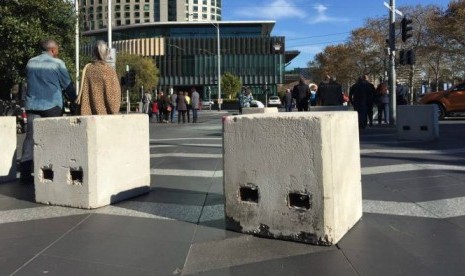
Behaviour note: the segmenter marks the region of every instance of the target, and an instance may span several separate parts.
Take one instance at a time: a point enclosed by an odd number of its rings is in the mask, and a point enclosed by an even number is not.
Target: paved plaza
[[[227,112],[201,111],[198,124],[150,124],[151,175],[151,193],[95,210],[87,210],[34,204],[34,187],[16,182],[0,183],[0,275],[463,275],[465,262],[465,121],[451,120],[440,122],[440,140],[432,142],[397,141],[395,128],[375,125],[360,132],[362,172],[363,217],[336,245],[328,247],[260,238],[224,230],[222,142],[222,118]],[[20,134],[18,143],[19,147],[23,138]]]

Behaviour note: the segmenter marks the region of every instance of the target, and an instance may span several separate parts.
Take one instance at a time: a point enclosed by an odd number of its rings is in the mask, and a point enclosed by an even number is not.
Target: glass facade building
[[[176,90],[181,89],[185,90],[194,85],[205,100],[211,94],[212,99],[217,97],[218,73],[218,67],[217,26],[220,33],[220,46],[221,74],[229,72],[239,77],[243,85],[251,88],[254,95],[259,97],[265,93],[272,95],[277,94],[277,85],[284,83],[284,68],[287,61],[285,51],[285,38],[278,36],[270,36],[275,21],[224,22],[171,22],[135,25],[114,28],[112,36],[114,41],[113,46],[119,52],[124,52],[151,57],[160,71],[158,90],[169,91],[171,87]],[[89,31],[83,34],[93,40],[101,39],[106,40],[106,29],[97,31]]]

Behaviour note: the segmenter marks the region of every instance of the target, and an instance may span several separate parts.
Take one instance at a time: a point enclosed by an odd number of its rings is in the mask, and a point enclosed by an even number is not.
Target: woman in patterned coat
[[[109,54],[107,44],[103,41],[97,41],[93,53],[94,60],[86,66],[85,73],[83,71],[82,88],[79,93],[82,93],[80,101],[80,115],[93,115],[118,114],[120,110],[121,100],[121,90],[116,71],[109,65],[105,62]]]

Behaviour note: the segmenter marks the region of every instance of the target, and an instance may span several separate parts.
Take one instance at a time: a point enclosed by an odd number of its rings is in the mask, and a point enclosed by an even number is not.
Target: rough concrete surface
[[[409,140],[430,141],[438,139],[439,137],[438,111],[436,105],[401,105],[397,107],[397,123],[396,123],[398,139],[401,140]]]
[[[16,130],[16,117],[12,116],[7,116],[3,117],[0,117],[0,182],[12,180],[16,178],[16,145],[17,141]]]

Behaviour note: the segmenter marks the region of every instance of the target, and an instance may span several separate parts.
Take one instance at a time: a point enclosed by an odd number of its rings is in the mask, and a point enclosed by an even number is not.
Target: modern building
[[[221,0],[112,0],[112,26],[127,26],[137,24],[159,22],[185,22],[208,21],[221,21]],[[107,25],[108,11],[108,0],[81,0],[80,4],[81,8],[81,13],[84,17],[84,27],[87,31],[106,29]]]
[[[218,97],[218,59],[220,59],[220,75],[229,72],[239,77],[243,85],[251,88],[253,94],[259,97],[266,94],[271,95],[277,94],[277,85],[284,83],[284,68],[299,52],[285,52],[285,37],[270,35],[276,21],[221,21],[221,1],[217,0],[113,0],[115,13],[112,28],[113,47],[119,52],[124,52],[153,58],[156,65],[160,69],[159,86],[155,89],[166,91],[185,89],[195,86],[204,99]],[[82,8],[86,14],[88,28],[83,35],[94,41],[99,39],[107,40],[106,21],[95,23],[100,18],[106,18],[106,0],[83,0]],[[147,17],[139,12],[142,8],[147,13]],[[90,8],[99,12],[92,14]],[[218,41],[221,46],[218,52]],[[86,51],[90,52],[89,46]]]

